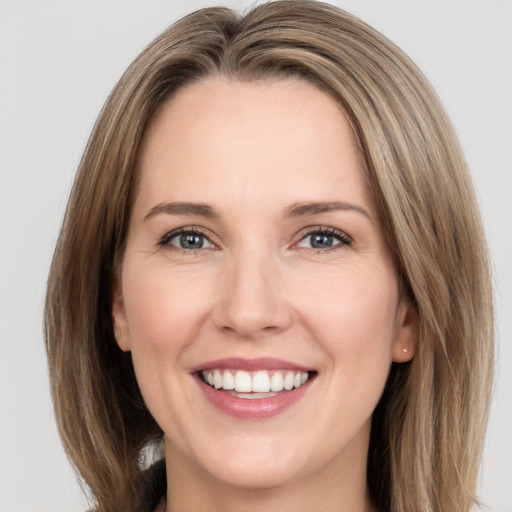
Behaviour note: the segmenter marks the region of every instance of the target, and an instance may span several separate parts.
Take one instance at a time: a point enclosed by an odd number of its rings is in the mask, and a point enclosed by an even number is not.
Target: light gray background
[[[74,172],[98,111],[118,77],[143,46],[171,22],[190,10],[218,2],[202,0],[78,1],[0,0],[0,314],[0,512],[81,511],[87,506],[58,440],[49,395],[41,325],[42,306],[47,270]],[[497,381],[482,470],[480,493],[483,503],[496,512],[512,512],[512,171],[512,0],[434,0],[418,2],[407,0],[341,0],[332,2],[363,18],[397,43],[416,61],[437,89],[455,125],[467,154],[479,197],[494,262],[499,343]],[[222,2],[242,10],[250,3],[246,0]]]

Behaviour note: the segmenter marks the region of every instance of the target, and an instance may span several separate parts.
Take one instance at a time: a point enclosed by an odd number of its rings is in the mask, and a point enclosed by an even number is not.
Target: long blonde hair
[[[350,14],[329,5],[308,0],[283,0],[257,6],[242,17],[226,8],[208,8],[190,14],[162,33],[130,66],[111,93],[97,121],[80,164],[53,259],[48,283],[45,323],[52,392],[59,428],[67,453],[103,511],[139,510],[149,484],[141,468],[141,454],[150,441],[162,437],[162,432],[149,413],[140,395],[129,354],[121,353],[114,340],[111,318],[111,286],[122,257],[137,173],[137,150],[151,116],[178,88],[217,73],[241,82],[270,77],[296,76],[313,83],[336,99],[351,121],[365,159],[367,174],[399,272],[402,289],[416,305],[420,320],[419,348],[411,364],[393,365],[386,389],[374,414],[368,462],[368,481],[371,497],[378,510],[402,512],[468,512],[475,501],[476,483],[488,411],[493,359],[493,318],[488,256],[479,214],[466,163],[452,128],[435,93],[413,63],[389,40]]]

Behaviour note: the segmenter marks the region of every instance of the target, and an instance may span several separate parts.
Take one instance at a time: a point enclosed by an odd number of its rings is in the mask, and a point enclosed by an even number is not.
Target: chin
[[[243,489],[251,489],[255,490],[273,488],[285,485],[299,479],[302,475],[304,468],[308,467],[306,457],[301,455],[297,446],[286,447],[286,443],[282,438],[280,443],[265,443],[264,441],[248,437],[245,441],[251,444],[249,448],[238,443],[223,450],[222,445],[218,445],[219,451],[215,453],[210,452],[210,456],[206,460],[196,459],[196,465],[201,467],[204,475],[209,479],[226,485]]]
[[[300,476],[295,472],[295,468],[287,467],[274,461],[270,461],[266,463],[256,463],[249,466],[244,464],[229,465],[212,474],[214,479],[230,486],[242,489],[260,490],[274,488],[290,484]]]

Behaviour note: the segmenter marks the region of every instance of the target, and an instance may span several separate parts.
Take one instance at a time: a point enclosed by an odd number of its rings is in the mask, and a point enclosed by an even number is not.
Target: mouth
[[[271,398],[285,392],[293,390],[302,386],[313,376],[315,372],[295,370],[278,369],[268,370],[263,369],[250,371],[235,369],[214,368],[214,369],[203,370],[198,372],[198,376],[201,381],[216,390],[224,391],[231,396],[243,399],[256,399]]]
[[[211,362],[196,368],[193,372],[204,397],[217,410],[239,420],[262,420],[276,416],[303,399],[310,388],[317,375],[317,371],[279,359],[269,358],[247,359],[230,358]]]

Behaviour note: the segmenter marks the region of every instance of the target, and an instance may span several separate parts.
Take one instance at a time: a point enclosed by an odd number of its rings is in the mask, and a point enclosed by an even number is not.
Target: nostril
[[[283,330],[277,326],[267,326],[260,328],[249,328],[243,325],[235,326],[225,325],[221,327],[222,331],[229,335],[233,335],[243,339],[250,339],[271,336],[278,333]]]

